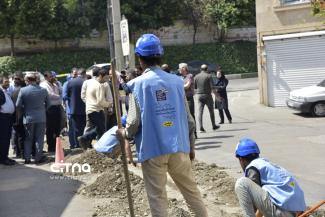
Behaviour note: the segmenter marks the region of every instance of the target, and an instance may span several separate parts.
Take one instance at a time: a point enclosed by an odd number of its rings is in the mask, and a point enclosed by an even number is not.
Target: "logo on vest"
[[[293,181],[289,183],[290,186],[294,188],[295,186],[295,182]]]
[[[165,121],[163,124],[164,127],[169,127],[173,126],[173,122],[171,121]]]

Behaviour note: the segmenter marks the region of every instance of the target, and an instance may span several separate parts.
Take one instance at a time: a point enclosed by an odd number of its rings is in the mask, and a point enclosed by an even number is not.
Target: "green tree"
[[[15,36],[19,33],[17,29],[17,15],[16,17],[18,10],[20,1],[18,0],[11,0],[13,1],[6,0],[2,0],[4,1],[0,1],[0,36],[3,37],[8,37],[10,38],[11,46],[11,56],[14,56],[15,53],[14,48],[14,42]]]
[[[179,2],[176,0],[136,0],[138,1],[130,0],[121,0],[121,13],[125,15],[128,20],[129,24],[130,32],[132,33],[148,29],[157,29],[163,26],[168,26],[173,24],[175,17],[179,17]]]
[[[323,0],[315,0],[311,1],[313,13],[315,16],[322,17],[324,20],[324,24],[325,22],[325,1]]]
[[[206,11],[212,22],[214,22],[217,26],[217,30],[219,41],[223,41],[225,37],[226,33],[229,28],[234,26],[249,25],[255,25],[255,0],[210,0],[206,7]]]
[[[184,5],[181,6],[183,6],[181,10],[182,14],[182,18],[186,20],[191,26],[192,24],[193,30],[192,45],[195,45],[196,41],[196,36],[199,26],[203,24],[205,20],[205,10],[207,2],[206,0],[184,0],[180,2]]]
[[[44,29],[40,35],[40,38],[48,40],[51,40],[55,42],[55,48],[57,48],[57,45],[58,41],[69,38],[71,38],[70,27],[68,22],[69,20],[69,12],[67,8],[65,7],[64,2],[63,0],[53,0],[51,8],[51,17],[46,28],[44,28]]]
[[[50,18],[50,7],[49,0],[31,0],[27,1],[15,0],[2,0],[0,4],[1,9],[0,16],[0,26],[1,24],[0,33],[0,37],[9,37],[11,42],[11,56],[14,56],[15,52],[14,47],[14,42],[15,38],[23,35],[34,36],[39,36],[43,30],[47,25]]]

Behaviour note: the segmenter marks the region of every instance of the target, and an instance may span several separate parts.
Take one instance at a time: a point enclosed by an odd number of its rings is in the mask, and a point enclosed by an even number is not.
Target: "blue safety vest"
[[[245,176],[247,176],[247,169],[254,167],[259,171],[262,187],[269,195],[272,202],[276,205],[284,210],[289,211],[304,211],[306,208],[304,197],[304,193],[294,178],[288,171],[283,168],[276,165],[263,158],[257,158],[248,165],[245,170]]]
[[[141,113],[141,122],[138,131],[135,136],[135,141],[137,150],[138,160],[140,162],[162,155],[180,152],[189,153],[190,149],[189,140],[189,132],[187,116],[185,105],[185,94],[182,80],[175,75],[167,73],[157,67],[153,67],[145,71],[143,75],[134,79],[127,83],[128,86],[139,105]]]

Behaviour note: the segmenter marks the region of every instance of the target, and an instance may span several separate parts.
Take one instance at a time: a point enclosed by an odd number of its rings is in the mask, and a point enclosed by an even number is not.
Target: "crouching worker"
[[[113,127],[103,134],[102,137],[98,140],[94,146],[94,148],[97,152],[106,154],[113,158],[118,157],[118,156],[120,153],[120,147],[119,142],[116,136],[116,132],[118,128],[117,126],[113,126]],[[121,117],[122,125],[124,128],[126,124],[127,115],[125,115]],[[125,140],[125,141],[129,146],[128,140]],[[132,153],[127,153],[129,158],[129,155],[133,156],[130,154]],[[131,149],[126,149],[129,150]]]
[[[236,150],[236,156],[239,160],[240,164],[244,171],[245,176],[237,180],[235,189],[239,202],[245,217],[259,217],[263,216],[268,217],[295,217],[302,213],[306,208],[304,197],[304,193],[293,176],[289,172],[265,159],[259,157],[260,151],[255,141],[246,138],[239,141]]]

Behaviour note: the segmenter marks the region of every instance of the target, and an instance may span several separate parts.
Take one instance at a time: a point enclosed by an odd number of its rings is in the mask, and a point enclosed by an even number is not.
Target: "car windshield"
[[[325,80],[321,81],[323,82],[320,82],[317,86],[325,87]]]

